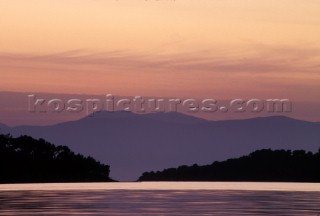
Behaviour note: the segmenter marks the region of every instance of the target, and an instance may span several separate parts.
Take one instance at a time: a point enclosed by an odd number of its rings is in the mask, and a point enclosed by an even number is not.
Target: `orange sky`
[[[132,95],[231,98],[237,97],[270,98],[289,98],[293,100],[319,102],[320,90],[320,2],[316,0],[244,0],[240,1],[228,0],[164,0],[160,1],[150,0],[59,0],[1,0],[0,5],[0,91],[41,92],[66,93]]]

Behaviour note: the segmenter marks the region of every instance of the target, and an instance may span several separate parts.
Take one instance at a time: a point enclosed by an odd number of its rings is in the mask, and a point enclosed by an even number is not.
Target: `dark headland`
[[[27,136],[22,136],[15,138],[9,135],[0,135],[0,183],[35,183],[58,182],[108,182],[113,180],[109,176],[109,166],[102,164],[91,157],[83,157],[85,156],[72,152],[67,146],[56,146],[42,139],[37,140]]]
[[[248,155],[239,158],[226,160],[221,162],[215,162],[209,165],[199,166],[196,164],[192,166],[181,166],[177,168],[171,168],[155,172],[145,172],[139,179],[139,181],[236,181],[265,182],[320,182],[320,148],[318,153],[307,152],[303,150],[297,150],[293,151],[289,150],[280,150],[263,149],[254,152]]]

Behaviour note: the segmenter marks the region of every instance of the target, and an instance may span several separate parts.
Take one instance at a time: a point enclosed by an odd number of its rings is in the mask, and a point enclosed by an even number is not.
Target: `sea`
[[[39,215],[94,215],[127,216],[131,215],[138,216],[151,215],[168,216],[187,216],[191,215],[202,216],[235,216],[240,215],[261,216],[265,215],[280,216],[320,216],[320,183],[281,183],[227,182],[123,182],[121,183],[72,183],[38,184],[0,184],[0,215],[11,216],[28,215],[32,216]]]

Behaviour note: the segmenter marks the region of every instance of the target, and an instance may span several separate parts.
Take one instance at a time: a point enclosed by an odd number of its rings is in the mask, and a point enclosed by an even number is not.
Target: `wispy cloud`
[[[101,70],[111,68],[118,68],[135,71],[136,69],[147,71],[155,70],[164,72],[166,71],[170,72],[174,71],[185,72],[195,71],[196,72],[225,72],[240,73],[244,72],[249,73],[266,73],[270,72],[275,73],[287,72],[310,73],[318,72],[320,68],[319,62],[320,58],[320,49],[312,48],[305,48],[285,46],[274,46],[258,45],[255,47],[251,47],[248,52],[232,55],[231,52],[216,52],[215,49],[190,53],[164,55],[158,54],[150,55],[140,54],[123,51],[116,51],[101,53],[90,53],[79,50],[61,53],[46,55],[7,54],[0,54],[0,67],[4,66],[15,67],[35,67],[36,65],[47,64],[61,66],[81,67],[85,65],[90,66],[99,67]]]

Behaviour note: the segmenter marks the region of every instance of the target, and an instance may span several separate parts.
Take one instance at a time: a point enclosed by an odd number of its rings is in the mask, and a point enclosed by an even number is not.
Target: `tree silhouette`
[[[265,149],[254,152],[246,156],[241,157],[237,159],[231,159],[221,162],[215,162],[210,165],[200,166],[196,165],[190,166],[181,166],[177,168],[171,168],[156,172],[146,172],[138,179],[141,181],[270,181],[293,182],[320,182],[320,152],[314,154],[311,152],[306,152],[303,150],[297,150],[293,151],[287,150],[278,150]]]
[[[57,147],[43,139],[36,140],[28,136],[21,136],[17,138],[13,138],[10,134],[5,135],[0,135],[0,183],[36,182],[78,182],[101,181],[112,181],[109,177],[109,166],[102,164],[91,157],[83,157],[85,156],[72,152],[67,146],[57,146]]]

